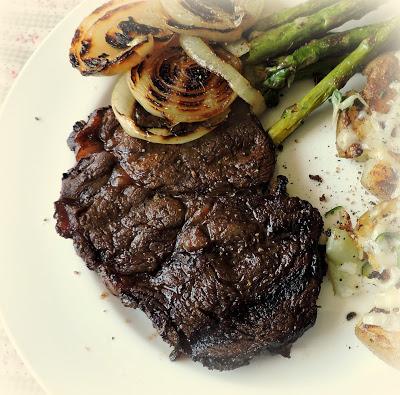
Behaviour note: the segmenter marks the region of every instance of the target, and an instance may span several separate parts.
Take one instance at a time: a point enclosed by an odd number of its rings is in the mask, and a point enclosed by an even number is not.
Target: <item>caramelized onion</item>
[[[176,45],[169,47],[165,47],[159,52],[155,51],[150,55],[139,65],[132,68],[129,83],[132,94],[135,98],[147,112],[155,116],[166,119],[172,126],[180,123],[201,122],[207,120],[223,113],[228,109],[237,96],[225,79],[199,65],[186,54],[181,47]],[[234,70],[238,73],[241,65],[240,60],[222,49],[217,49],[218,55]]]
[[[211,48],[199,37],[187,36],[184,35],[180,37],[180,44],[189,57],[201,66],[210,71],[219,75],[225,79],[236,93],[245,101],[251,105],[253,112],[257,115],[261,115],[266,109],[264,98],[260,92],[251,86],[250,82],[240,74],[240,72],[215,54]]]
[[[167,19],[168,28],[173,31],[180,34],[186,34],[204,38],[216,42],[232,42],[241,38],[242,33],[254,24],[262,14],[265,6],[265,0],[161,0]]]
[[[76,31],[70,48],[70,60],[74,67],[78,68],[83,75],[100,73],[104,75],[111,75],[125,72],[136,65],[159,44],[161,45],[171,37],[171,33],[167,29],[162,14],[162,9],[158,0],[135,0],[131,1],[121,0],[113,0],[98,8],[94,12],[84,19]]]
[[[166,144],[183,144],[197,139],[207,134],[216,128],[219,124],[225,120],[229,112],[229,109],[224,113],[219,115],[205,123],[201,123],[193,130],[187,132],[181,131],[175,135],[172,130],[168,128],[143,128],[138,125],[135,119],[137,101],[132,95],[127,83],[130,78],[129,72],[119,79],[114,88],[111,101],[113,110],[118,121],[126,133],[133,137],[148,141],[153,143]]]
[[[215,41],[235,41],[239,39],[244,31],[241,28],[241,24],[245,15],[244,11],[235,5],[235,2],[228,0],[161,0],[165,12],[167,16],[167,24],[170,30],[183,34],[189,34],[201,37]]]

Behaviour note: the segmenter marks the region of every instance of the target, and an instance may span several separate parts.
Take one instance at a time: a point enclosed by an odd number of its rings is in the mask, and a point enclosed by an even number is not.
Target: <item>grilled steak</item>
[[[200,140],[181,146],[169,146],[152,144],[127,136],[118,125],[111,110],[106,108],[95,111],[86,123],[77,123],[69,140],[70,147],[75,151],[78,161],[75,167],[64,175],[60,200],[56,204],[57,231],[64,237],[72,238],[77,252],[91,269],[97,271],[111,291],[120,297],[124,304],[144,311],[165,341],[174,347],[174,356],[187,355],[212,369],[227,370],[247,364],[256,354],[267,350],[286,355],[292,343],[314,324],[316,317],[316,303],[323,274],[323,266],[318,253],[318,240],[322,227],[321,215],[310,204],[286,194],[286,180],[280,177],[270,190],[266,189],[274,170],[275,158],[273,146],[257,121],[242,102],[237,102],[227,122],[214,132]]]
[[[105,149],[124,170],[136,185],[161,193],[170,193],[174,194],[219,192],[219,193],[261,185],[267,185],[272,177],[275,165],[274,147],[256,118],[251,114],[247,105],[239,101],[234,105],[230,116],[226,122],[210,134],[199,140],[182,145],[163,145],[150,143],[129,136],[122,130],[110,109],[101,109],[93,113],[86,126],[80,122],[75,127],[69,141],[70,148],[74,150],[78,160],[94,152],[101,152]]]

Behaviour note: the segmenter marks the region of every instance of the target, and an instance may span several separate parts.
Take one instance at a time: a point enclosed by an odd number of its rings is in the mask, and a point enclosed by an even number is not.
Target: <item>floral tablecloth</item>
[[[83,0],[0,0],[0,105],[2,102],[24,64],[38,45],[59,21],[75,6]],[[0,322],[0,395],[43,395],[44,391],[39,386],[26,368],[14,349]]]

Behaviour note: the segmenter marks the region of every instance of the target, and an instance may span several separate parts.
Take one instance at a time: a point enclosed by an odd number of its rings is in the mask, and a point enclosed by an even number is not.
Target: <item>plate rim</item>
[[[46,36],[31,55],[22,68],[0,107],[0,118],[1,120],[7,107],[16,88],[19,84],[21,79],[29,68],[31,64],[37,57],[40,51],[47,43],[55,32],[59,30],[64,23],[68,19],[81,8],[84,8],[86,4],[94,0],[84,0],[67,13]],[[25,355],[25,353],[21,347],[20,349],[19,343],[11,331],[7,322],[7,318],[2,308],[0,306],[0,319],[3,324],[4,329],[14,348],[32,376],[40,386],[46,393],[50,393],[50,390],[48,389],[44,379],[38,374],[29,360]]]
[[[15,91],[17,86],[32,62],[33,62],[42,48],[47,44],[54,32],[59,30],[67,19],[81,8],[82,8],[91,0],[83,0],[76,5],[65,14],[47,34],[31,54],[22,67],[16,78],[9,89],[0,106],[0,119],[2,119],[9,102]],[[16,352],[16,353],[23,363],[27,370],[38,385],[46,394],[50,394],[50,391],[41,376],[36,371],[20,346],[16,338],[12,332],[7,321],[6,313],[5,313],[0,304],[0,321],[3,327],[5,334]]]

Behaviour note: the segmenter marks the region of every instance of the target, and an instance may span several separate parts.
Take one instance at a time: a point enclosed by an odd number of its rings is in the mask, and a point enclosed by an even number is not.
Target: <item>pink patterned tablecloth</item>
[[[83,0],[0,0],[0,105],[2,102],[24,64],[38,45],[59,21],[75,6]],[[44,395],[43,391],[32,377],[15,351],[0,322],[0,395]]]

